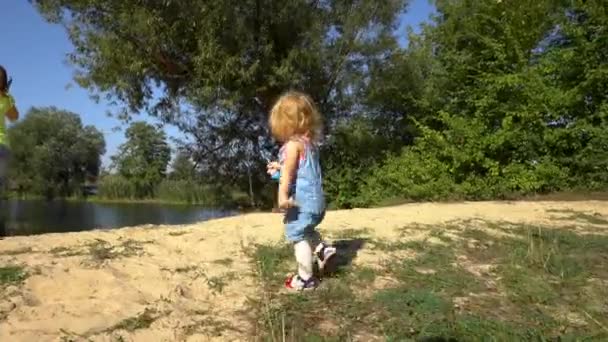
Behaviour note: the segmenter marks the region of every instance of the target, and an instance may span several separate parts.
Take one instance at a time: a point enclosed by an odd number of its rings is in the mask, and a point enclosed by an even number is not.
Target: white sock
[[[307,240],[304,240],[294,244],[295,255],[298,266],[298,274],[302,280],[306,280],[310,279],[313,275],[312,254],[312,250],[310,244]]]

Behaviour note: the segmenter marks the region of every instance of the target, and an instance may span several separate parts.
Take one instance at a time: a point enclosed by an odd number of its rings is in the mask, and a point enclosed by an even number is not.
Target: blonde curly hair
[[[303,93],[295,91],[291,91],[282,95],[276,102],[270,111],[269,124],[274,138],[281,142],[285,142],[296,136],[306,136],[312,140],[318,140],[322,127],[322,120],[314,102],[311,97]]]

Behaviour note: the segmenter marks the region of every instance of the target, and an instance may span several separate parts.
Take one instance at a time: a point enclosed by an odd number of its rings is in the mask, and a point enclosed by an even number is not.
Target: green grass
[[[9,285],[18,284],[27,278],[27,273],[23,267],[14,265],[0,267],[0,286],[5,286]]]
[[[377,240],[373,240],[371,243],[373,249],[384,252],[391,252],[400,251],[411,250],[415,252],[419,252],[424,250],[426,245],[427,245],[427,241],[423,240],[394,241]]]
[[[362,266],[358,267],[354,267],[350,270],[350,274],[354,281],[360,282],[362,284],[370,284],[375,280],[378,275],[376,270],[370,267]]]
[[[338,231],[337,231],[332,234],[332,238],[337,239],[335,240],[344,239],[362,238],[369,235],[370,234],[370,230],[366,228],[347,228],[349,229],[345,229]]]
[[[578,234],[566,228],[556,228],[486,223],[489,229],[507,234],[489,234],[483,229],[465,229],[455,226],[427,227],[431,237],[439,239],[441,244],[430,243],[426,240],[416,241],[399,240],[370,242],[369,247],[380,253],[410,250],[415,252],[415,257],[395,258],[384,265],[349,265],[325,280],[317,291],[291,294],[280,291],[285,273],[296,268],[289,245],[259,245],[250,255],[262,289],[261,295],[249,303],[257,314],[255,337],[269,341],[339,341],[375,339],[390,341],[402,341],[424,339],[442,341],[534,341],[558,340],[567,341],[608,341],[608,308],[605,301],[608,296],[608,236],[596,234]],[[571,320],[571,315],[576,315],[584,324]],[[348,236],[360,236],[361,230]],[[393,280],[383,283],[379,277]]]
[[[255,263],[255,268],[259,277],[261,278],[263,285],[270,285],[275,284],[280,281],[285,274],[289,269],[289,264],[290,258],[293,254],[293,250],[291,246],[287,244],[279,244],[275,245],[257,245],[254,251],[252,257]]]
[[[556,213],[566,215],[560,218],[553,218],[559,220],[567,220],[580,221],[587,224],[596,225],[608,225],[608,220],[598,213],[593,213],[591,214],[583,212],[570,209],[552,209],[547,211],[550,213]]]

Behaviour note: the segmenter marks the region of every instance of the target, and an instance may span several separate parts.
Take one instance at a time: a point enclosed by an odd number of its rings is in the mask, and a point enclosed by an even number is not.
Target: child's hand
[[[271,175],[278,171],[281,167],[279,163],[277,162],[269,162],[267,165],[267,172],[270,176]]]
[[[279,199],[278,204],[280,209],[288,209],[296,206],[296,204],[293,198],[289,198],[286,196],[279,195]]]
[[[279,208],[282,209],[287,209],[291,208],[296,207],[296,204],[294,200],[290,198],[291,199],[289,199],[285,201],[279,202]]]

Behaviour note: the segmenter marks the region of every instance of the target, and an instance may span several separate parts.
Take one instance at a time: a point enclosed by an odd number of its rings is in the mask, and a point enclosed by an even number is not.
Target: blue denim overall
[[[290,188],[289,195],[295,199],[296,206],[287,210],[284,221],[286,229],[286,239],[291,242],[295,243],[309,238],[315,234],[315,229],[323,220],[325,213],[325,199],[322,184],[322,174],[319,159],[319,151],[317,146],[304,139],[300,139],[305,148],[304,156],[300,158],[295,180]],[[283,153],[281,152],[280,162],[283,162]]]

